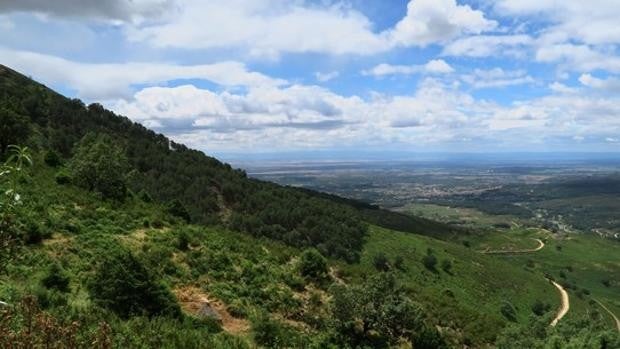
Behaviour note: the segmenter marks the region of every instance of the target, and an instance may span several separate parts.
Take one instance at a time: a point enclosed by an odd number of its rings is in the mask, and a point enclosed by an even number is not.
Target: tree
[[[122,200],[125,196],[127,191],[126,184],[126,174],[129,168],[127,159],[124,153],[114,142],[109,136],[101,135],[87,134],[78,145],[76,153],[71,161],[70,166],[72,177],[74,183],[91,191],[95,191],[100,193],[106,198],[117,199]]]
[[[0,108],[0,154],[5,153],[10,145],[24,142],[30,132],[29,120],[27,117],[20,115],[9,109],[5,108]]]
[[[302,254],[300,258],[299,267],[300,272],[302,276],[307,277],[313,279],[322,279],[326,277],[328,273],[328,268],[327,261],[323,255],[315,249],[306,249]]]
[[[380,273],[368,280],[365,284],[348,286],[338,285],[333,288],[333,298],[331,302],[332,316],[332,324],[344,346],[357,347],[389,347],[397,344],[400,339],[407,339],[412,342],[420,335],[425,327],[424,320],[424,315],[420,307],[404,294],[404,290],[396,284],[396,280],[391,273]]]
[[[168,288],[159,282],[143,264],[129,251],[122,248],[105,253],[102,261],[97,267],[93,278],[89,285],[89,290],[92,298],[97,304],[114,312],[121,317],[126,318],[137,315],[157,316],[162,315],[177,317],[181,315],[180,309],[174,297]]]

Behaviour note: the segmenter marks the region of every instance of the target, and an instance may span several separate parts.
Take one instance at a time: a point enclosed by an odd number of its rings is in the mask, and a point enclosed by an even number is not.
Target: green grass
[[[482,234],[475,237],[472,244],[473,248],[482,249],[489,246],[495,249],[516,245],[519,240],[528,245],[535,244],[530,238],[541,238],[546,244],[542,250],[533,253],[495,256],[505,262],[518,266],[530,265],[532,270],[550,275],[560,283],[574,285],[577,289],[567,289],[570,297],[571,309],[565,318],[570,319],[576,319],[593,312],[600,312],[612,328],[616,326],[611,317],[596,304],[591,303],[591,299],[597,299],[603,303],[616,314],[620,314],[620,262],[619,256],[620,242],[587,234],[573,234],[563,237],[557,237],[544,230],[538,229],[513,229],[508,232]],[[611,284],[607,287],[603,284],[602,280],[609,280]]]
[[[484,228],[489,229],[498,224],[504,224],[509,225],[520,224],[519,219],[513,216],[507,215],[492,215],[473,208],[452,207],[433,204],[413,203],[404,207],[402,210],[412,215],[423,217],[441,222],[453,224],[465,227],[481,229]]]
[[[372,227],[359,265],[340,265],[344,272],[354,282],[374,272],[373,257],[381,252],[387,255],[392,263],[397,255],[404,258],[404,271],[398,272],[399,278],[407,287],[415,299],[424,304],[442,326],[463,329],[468,340],[477,343],[492,340],[508,322],[500,312],[501,305],[507,300],[517,309],[517,322],[525,322],[532,315],[531,306],[537,300],[549,303],[555,309],[559,304],[559,298],[551,285],[546,281],[541,273],[499,259],[495,257],[481,254],[472,249],[456,244],[416,235],[392,231],[376,227]],[[439,261],[450,260],[453,265],[451,272],[447,274],[438,264],[436,272],[427,270],[421,261],[430,247]]]

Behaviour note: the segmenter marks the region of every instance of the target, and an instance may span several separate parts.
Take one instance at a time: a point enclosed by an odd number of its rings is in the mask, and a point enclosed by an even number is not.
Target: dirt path
[[[540,251],[545,245],[543,241],[537,238],[533,238],[531,239],[537,241],[539,245],[535,248],[528,249],[512,250],[490,250],[480,251],[481,253],[488,254],[513,254],[528,253]]]
[[[562,319],[567,313],[569,310],[570,306],[568,293],[566,291],[562,286],[554,281],[550,280],[553,285],[558,289],[561,295],[561,305],[555,317],[551,323],[550,324],[552,327],[557,325],[558,321]]]
[[[608,308],[598,300],[596,299],[594,299],[605,311],[609,313],[611,317],[615,320],[617,330],[620,332],[620,319]]]

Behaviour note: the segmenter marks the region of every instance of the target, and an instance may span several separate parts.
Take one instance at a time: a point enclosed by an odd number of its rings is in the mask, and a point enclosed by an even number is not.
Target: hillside
[[[463,231],[433,221],[390,212],[350,200],[247,178],[244,173],[199,152],[185,147],[96,105],[84,106],[79,100],[70,100],[5,67],[0,67],[0,126],[3,165],[0,174],[0,308],[0,347],[105,348],[332,348],[393,347],[435,348],[465,347],[540,348],[550,345],[601,348],[620,344],[620,339],[602,318],[594,318],[585,300],[577,303],[578,315],[553,327],[548,326],[561,301],[554,287],[545,279],[544,268],[485,254],[452,238]],[[608,294],[618,286],[611,280]]]

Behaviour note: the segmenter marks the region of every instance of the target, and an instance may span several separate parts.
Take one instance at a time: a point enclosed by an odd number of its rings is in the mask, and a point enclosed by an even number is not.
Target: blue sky
[[[365,152],[398,151],[435,152],[620,151],[620,25],[620,4],[614,0],[476,0],[347,0],[133,0],[83,0],[77,7],[74,0],[7,0],[0,2],[0,62],[37,79],[68,96],[99,103],[176,140],[213,154],[237,153],[326,151]]]

